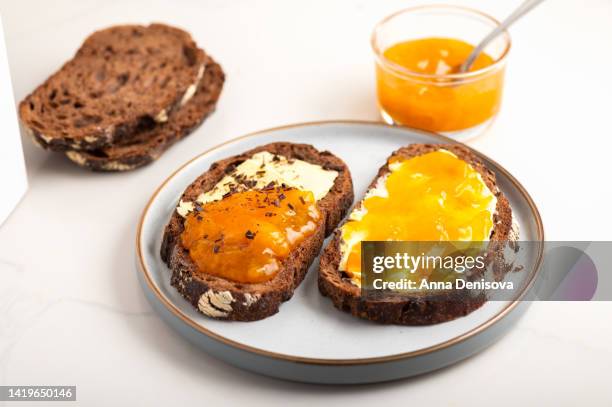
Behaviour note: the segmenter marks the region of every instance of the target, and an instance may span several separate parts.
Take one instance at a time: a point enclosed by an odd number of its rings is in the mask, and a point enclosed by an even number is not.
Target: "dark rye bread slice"
[[[205,58],[204,52],[198,48],[189,34],[182,30],[161,24],[152,24],[148,26],[130,25],[114,26],[94,33],[87,38],[74,57],[23,100],[19,106],[19,115],[28,133],[34,136],[46,148],[58,151],[100,148],[129,137],[147,121],[165,122],[171,113],[179,107],[184,97],[196,89]]]
[[[83,167],[96,171],[127,171],[143,166],[155,160],[174,143],[189,134],[203,122],[205,118],[214,111],[222,90],[224,79],[224,74],[220,66],[209,57],[198,89],[193,97],[181,108],[173,114],[167,122],[158,124],[151,120],[134,134],[129,140],[120,142],[114,145],[90,151],[78,150],[70,150],[65,153],[70,160]]]
[[[208,171],[195,180],[182,195],[181,200],[192,202],[202,193],[210,190],[228,173],[238,165],[258,152],[265,151],[319,165],[325,169],[338,171],[338,175],[328,194],[316,203],[323,216],[322,223],[314,235],[307,239],[283,261],[281,270],[272,280],[262,283],[252,284],[238,283],[215,276],[201,274],[180,242],[180,236],[183,230],[183,219],[175,210],[165,229],[161,249],[161,257],[172,271],[171,284],[180,292],[182,296],[201,312],[211,317],[225,320],[248,321],[260,320],[278,312],[281,303],[290,299],[294,291],[303,279],[309,267],[320,251],[324,238],[331,233],[345,215],[352,204],[354,195],[351,176],[348,168],[344,162],[330,152],[317,150],[310,145],[279,142],[258,147],[242,154],[213,163]]]
[[[385,324],[416,325],[428,325],[448,321],[468,314],[483,305],[486,300],[485,295],[468,296],[463,290],[453,290],[434,294],[420,293],[409,297],[405,296],[389,297],[378,299],[363,298],[359,287],[351,283],[347,274],[338,269],[341,258],[340,244],[341,240],[341,230],[337,228],[331,241],[326,247],[321,255],[318,282],[320,292],[331,299],[335,307],[358,317]],[[494,227],[489,240],[505,242],[512,237],[512,212],[508,200],[497,186],[495,176],[470,149],[461,145],[412,144],[394,152],[391,157],[411,158],[441,149],[450,151],[469,164],[480,173],[486,185],[497,198],[496,212],[494,216]],[[368,189],[374,187],[378,179],[390,172],[386,163],[380,169]]]

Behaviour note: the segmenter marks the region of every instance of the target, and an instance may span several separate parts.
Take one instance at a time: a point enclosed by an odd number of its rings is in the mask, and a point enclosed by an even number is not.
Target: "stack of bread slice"
[[[62,153],[80,166],[99,171],[126,171],[145,165],[156,159],[173,143],[191,133],[215,109],[224,81],[224,74],[220,66],[198,46],[187,32],[162,24],[152,24],[147,26],[133,25],[116,26],[95,32],[87,38],[73,57],[20,103],[19,114],[28,134],[43,148]]]

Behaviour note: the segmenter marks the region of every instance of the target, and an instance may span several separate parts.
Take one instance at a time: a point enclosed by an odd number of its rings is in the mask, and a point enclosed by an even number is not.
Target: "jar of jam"
[[[510,47],[510,38],[507,31],[500,35],[485,48],[467,73],[458,72],[459,67],[474,48],[499,22],[483,13],[463,7],[451,6],[420,6],[400,11],[382,20],[376,27],[372,36],[372,46],[375,54],[377,97],[380,112],[386,122],[439,133],[463,141],[481,134],[492,122],[499,111],[501,105],[506,58]]]

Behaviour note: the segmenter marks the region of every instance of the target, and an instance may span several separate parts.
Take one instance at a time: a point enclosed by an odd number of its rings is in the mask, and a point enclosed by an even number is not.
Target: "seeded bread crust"
[[[182,30],[162,24],[152,24],[148,26],[132,25],[115,26],[95,32],[87,38],[74,57],[22,101],[19,106],[19,114],[26,130],[42,147],[57,151],[98,149],[129,138],[142,126],[152,120],[162,123],[180,106],[183,99],[193,86],[197,87],[205,59],[205,53],[198,48],[189,34]]]
[[[155,160],[175,142],[187,136],[201,124],[215,109],[222,90],[224,79],[224,74],[220,66],[209,57],[198,89],[192,99],[170,117],[170,120],[165,123],[157,124],[152,120],[128,141],[124,141],[108,147],[104,147],[94,151],[70,150],[65,152],[67,157],[80,166],[96,171],[125,171],[132,170],[150,163]]]
[[[339,228],[335,230],[331,241],[324,250],[321,256],[318,278],[319,289],[322,295],[329,297],[336,308],[361,318],[385,324],[414,325],[428,325],[449,321],[468,314],[482,306],[487,301],[483,293],[472,297],[462,290],[453,290],[437,294],[416,294],[409,299],[404,296],[384,299],[366,299],[361,296],[361,288],[351,283],[349,277],[338,269],[341,258],[340,244],[341,240],[341,233]],[[496,212],[494,216],[494,226],[490,240],[504,242],[510,238],[512,227],[512,213],[508,200],[497,186],[495,176],[470,149],[461,145],[412,144],[395,151],[391,157],[411,158],[441,149],[448,150],[470,164],[475,170],[479,172],[488,188],[494,193],[497,199]],[[378,179],[390,172],[386,163],[380,169],[368,189],[374,187]]]
[[[338,175],[328,194],[316,203],[323,216],[321,224],[313,236],[307,239],[283,261],[281,271],[271,280],[263,283],[253,284],[237,283],[216,276],[201,274],[190,258],[188,251],[181,246],[180,239],[184,220],[175,210],[165,229],[161,249],[161,258],[168,266],[172,272],[171,283],[181,294],[187,300],[202,313],[212,318],[241,321],[251,321],[263,319],[278,312],[281,303],[290,299],[322,247],[324,238],[334,230],[351,206],[354,196],[351,176],[348,168],[344,162],[330,152],[317,150],[310,145],[279,142],[258,147],[242,154],[213,163],[208,171],[195,180],[182,195],[181,200],[193,202],[202,193],[210,190],[228,173],[241,163],[258,152],[265,151],[319,165],[325,169],[338,171]]]

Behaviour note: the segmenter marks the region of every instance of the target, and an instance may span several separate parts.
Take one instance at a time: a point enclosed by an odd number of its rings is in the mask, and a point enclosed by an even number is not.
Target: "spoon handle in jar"
[[[478,56],[491,41],[504,31],[521,17],[543,2],[545,0],[526,0],[504,20],[503,20],[501,24],[491,31],[478,45],[470,54],[464,63],[460,66],[459,71],[462,72],[467,72]]]

